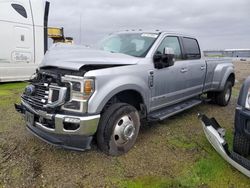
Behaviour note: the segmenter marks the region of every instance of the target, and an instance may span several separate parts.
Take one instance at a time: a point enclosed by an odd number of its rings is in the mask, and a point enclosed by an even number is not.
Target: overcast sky
[[[66,36],[72,36],[76,43],[80,44],[80,25],[82,25],[82,44],[92,44],[96,42],[106,35],[115,31],[119,31],[129,29],[156,29],[186,33],[197,36],[203,49],[216,49],[239,48],[250,48],[250,0],[176,0],[174,1],[166,0],[85,0],[48,0],[51,2],[49,20],[49,26],[64,27]],[[79,21],[82,16],[82,22]]]

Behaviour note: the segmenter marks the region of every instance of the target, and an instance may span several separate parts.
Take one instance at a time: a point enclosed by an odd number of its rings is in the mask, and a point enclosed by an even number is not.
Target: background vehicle
[[[234,143],[233,148],[235,152],[245,157],[249,156],[250,152],[250,77],[248,77],[245,81],[241,89],[236,110],[235,119],[235,124]]]
[[[39,63],[41,63],[43,56],[47,49],[47,28],[49,7],[49,3],[44,1],[38,0],[22,0],[18,1],[4,0],[0,0],[0,26],[1,30],[0,37],[0,82],[13,81],[24,80],[28,80],[35,71]]]
[[[130,150],[134,145],[141,125],[140,120],[145,119],[152,121],[162,120],[175,114],[199,104],[202,102],[201,94],[208,93],[209,98],[221,106],[226,106],[230,100],[232,88],[235,81],[234,68],[230,59],[203,59],[198,42],[194,37],[173,33],[153,31],[149,32],[123,32],[112,34],[101,42],[98,49],[92,49],[79,46],[65,45],[57,45],[48,51],[31,85],[27,86],[23,95],[21,105],[16,105],[16,109],[25,115],[28,129],[43,140],[62,147],[80,150],[88,149],[93,138],[97,138],[97,143],[100,149],[109,155],[118,155],[123,154]]]
[[[204,115],[199,115],[202,122],[204,131],[209,141],[219,154],[228,162],[237,169],[243,173],[250,178],[250,162],[247,158],[250,154],[250,122],[250,76],[245,81],[241,89],[235,114],[235,128],[233,146],[233,151],[230,153],[227,142],[224,138],[225,134],[225,129],[221,128],[217,121],[213,118],[210,119]]]

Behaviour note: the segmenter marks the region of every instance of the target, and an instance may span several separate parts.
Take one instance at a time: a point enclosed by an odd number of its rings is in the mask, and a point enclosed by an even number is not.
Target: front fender
[[[134,76],[129,75],[125,76],[116,77],[116,79],[105,80],[100,78],[96,80],[97,84],[97,89],[89,101],[88,106],[88,113],[100,113],[106,104],[112,97],[121,92],[127,90],[132,90],[136,91],[141,94],[143,100],[147,107],[149,102],[148,99],[150,95],[150,91],[147,84],[146,83],[142,78]]]

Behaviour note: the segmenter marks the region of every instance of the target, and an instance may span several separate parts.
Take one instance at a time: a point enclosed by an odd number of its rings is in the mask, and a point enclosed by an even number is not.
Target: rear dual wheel
[[[230,101],[232,92],[232,83],[228,81],[228,83],[227,81],[224,89],[224,90],[220,92],[216,95],[216,103],[221,106],[227,106]]]
[[[137,110],[132,106],[128,104],[122,103],[117,103],[109,107],[102,115],[99,124],[97,134],[97,144],[100,149],[104,152],[109,155],[116,156],[121,155],[129,151],[134,145],[139,132],[140,124],[140,118]]]
[[[231,98],[232,92],[232,83],[229,81],[227,81],[224,88],[221,92],[209,92],[208,94],[208,98],[212,99],[212,101],[221,106],[227,106],[229,103]]]

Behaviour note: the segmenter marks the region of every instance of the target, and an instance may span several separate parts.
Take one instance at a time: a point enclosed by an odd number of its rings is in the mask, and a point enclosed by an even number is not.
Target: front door
[[[173,66],[160,69],[154,69],[154,85],[152,89],[151,108],[150,110],[153,111],[164,107],[173,104],[177,103],[181,101],[185,98],[187,86],[187,81],[186,83],[188,71],[187,65],[188,66],[187,62],[182,59],[182,51],[180,45],[179,38],[175,36],[167,36],[166,39],[165,37],[155,53],[163,53],[165,47],[174,49],[176,61]]]

